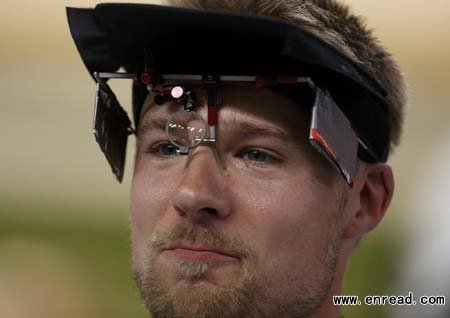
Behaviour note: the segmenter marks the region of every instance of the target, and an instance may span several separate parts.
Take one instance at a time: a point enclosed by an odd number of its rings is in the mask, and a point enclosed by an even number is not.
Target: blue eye
[[[174,156],[178,154],[177,152],[178,148],[173,144],[169,142],[159,142],[149,148],[147,152],[153,155],[155,155],[163,157],[167,157]]]
[[[249,160],[259,162],[266,162],[270,157],[268,154],[263,152],[259,150],[251,150],[247,152],[247,154],[246,158]]]
[[[257,167],[265,167],[266,165],[279,164],[283,161],[280,159],[275,155],[273,155],[269,152],[257,149],[249,149],[242,153],[243,158],[247,163]]]
[[[159,145],[159,153],[165,156],[172,156],[177,154],[177,147],[171,143],[164,143]]]

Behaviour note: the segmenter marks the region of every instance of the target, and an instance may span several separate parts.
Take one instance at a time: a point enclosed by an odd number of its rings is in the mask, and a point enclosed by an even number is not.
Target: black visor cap
[[[317,85],[329,91],[332,97],[350,120],[358,135],[371,147],[377,158],[369,161],[387,161],[390,139],[389,115],[385,89],[378,81],[365,72],[362,68],[326,42],[297,26],[285,21],[264,16],[216,10],[200,10],[141,4],[119,4],[99,4],[93,9],[67,8],[68,19],[71,32],[79,52],[89,72],[115,72],[122,66],[129,72],[144,68],[145,50],[151,55],[151,70],[159,74],[219,74],[223,75],[288,74],[311,77]],[[133,85],[133,103],[134,121],[137,123],[145,88],[139,85]]]

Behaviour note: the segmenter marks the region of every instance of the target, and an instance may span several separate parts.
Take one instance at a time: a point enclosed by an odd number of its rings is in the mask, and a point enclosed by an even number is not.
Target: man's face
[[[217,135],[217,149],[226,165],[226,173],[221,169],[211,147],[202,145],[194,149],[189,164],[185,167],[186,157],[172,153],[163,125],[169,115],[177,110],[175,105],[154,106],[147,105],[141,118],[131,197],[131,229],[133,266],[144,303],[155,317],[281,317],[286,316],[305,317],[315,310],[325,298],[331,286],[339,252],[341,235],[340,216],[344,208],[343,181],[331,166],[308,143],[308,113],[289,99],[270,90],[245,85],[233,86],[220,87]],[[205,92],[200,87],[196,91],[198,111],[206,120]]]

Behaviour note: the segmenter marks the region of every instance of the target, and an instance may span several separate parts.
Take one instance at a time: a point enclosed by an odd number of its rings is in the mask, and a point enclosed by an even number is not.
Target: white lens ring
[[[200,115],[193,111],[181,110],[169,116],[166,126],[166,134],[169,140],[176,146],[182,148],[192,148],[200,144],[205,137],[207,132],[207,124],[203,118]]]

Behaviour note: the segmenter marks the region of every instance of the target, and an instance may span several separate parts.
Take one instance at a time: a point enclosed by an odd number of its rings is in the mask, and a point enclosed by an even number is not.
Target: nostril
[[[204,207],[203,212],[207,212],[205,213],[212,215],[217,215],[218,213],[218,211],[216,209],[212,208],[205,208]]]

